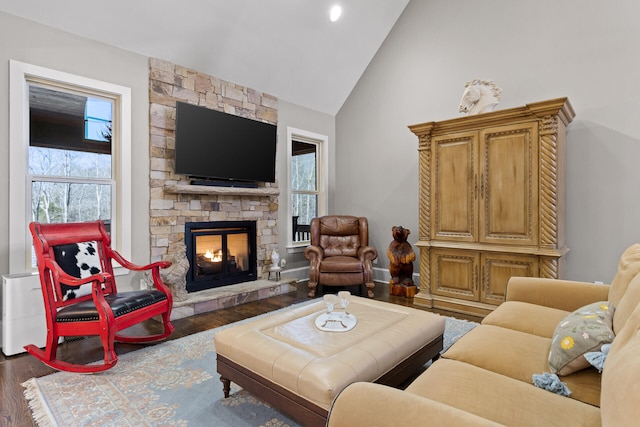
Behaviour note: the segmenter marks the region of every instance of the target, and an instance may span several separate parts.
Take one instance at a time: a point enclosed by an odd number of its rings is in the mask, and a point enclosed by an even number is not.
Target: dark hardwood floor
[[[32,377],[40,377],[56,372],[32,356],[25,354],[7,357],[0,353],[0,427],[10,426],[17,427],[36,427],[23,394],[24,389],[21,384]],[[224,325],[309,300],[307,282],[299,283],[297,291],[225,309],[173,321],[176,330],[169,339],[175,339]],[[60,345],[58,349],[58,357],[79,363],[87,363],[102,359],[102,349],[98,338],[91,337],[71,340]],[[412,299],[388,295],[388,286],[383,283],[376,283],[375,299],[412,307]],[[140,349],[142,345],[118,343],[115,351],[120,355]],[[151,332],[159,329],[161,325],[153,320],[131,328],[141,329]],[[475,321],[481,319],[445,312],[439,313]],[[346,288],[357,295],[358,287]],[[336,293],[338,288],[327,288],[327,292]],[[320,296],[324,289],[320,289]]]

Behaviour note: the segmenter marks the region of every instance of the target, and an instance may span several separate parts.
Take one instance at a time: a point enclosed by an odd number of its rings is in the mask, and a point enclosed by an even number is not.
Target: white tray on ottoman
[[[444,318],[425,311],[359,297],[352,296],[348,311],[358,319],[354,329],[339,333],[323,331],[315,326],[315,319],[326,311],[322,301],[272,314],[219,332],[214,338],[217,355],[217,369],[223,383],[225,397],[229,394],[230,382],[234,382],[307,426],[324,426],[330,405],[337,394],[348,385],[358,381],[375,382],[396,386],[402,384],[430,359],[437,358],[443,347]]]

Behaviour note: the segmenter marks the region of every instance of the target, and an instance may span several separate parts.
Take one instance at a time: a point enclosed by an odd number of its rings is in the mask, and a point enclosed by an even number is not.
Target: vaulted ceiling
[[[245,86],[274,95],[283,100],[332,115],[337,113],[409,1],[405,0],[168,0],[113,0],[101,2],[88,2],[84,0],[0,0],[0,10],[69,32],[143,55],[167,60]],[[342,17],[336,22],[329,21],[329,9],[339,3],[343,10]]]

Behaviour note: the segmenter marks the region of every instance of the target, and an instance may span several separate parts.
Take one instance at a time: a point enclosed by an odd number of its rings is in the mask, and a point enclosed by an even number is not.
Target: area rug
[[[62,372],[28,380],[23,385],[36,424],[41,427],[58,426],[74,427],[107,426],[162,426],[271,427],[300,426],[296,422],[232,383],[230,398],[223,398],[222,385],[216,370],[216,356],[213,337],[219,331],[238,324],[236,323],[142,349],[122,355],[114,368],[100,374],[84,375]],[[478,324],[447,317],[444,338],[445,350],[460,337]]]

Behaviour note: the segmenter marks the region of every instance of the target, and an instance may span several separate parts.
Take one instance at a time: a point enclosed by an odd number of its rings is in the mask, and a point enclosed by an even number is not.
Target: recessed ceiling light
[[[342,10],[341,6],[337,5],[335,6],[333,6],[330,11],[330,19],[332,22],[336,22],[340,17],[342,12]]]

